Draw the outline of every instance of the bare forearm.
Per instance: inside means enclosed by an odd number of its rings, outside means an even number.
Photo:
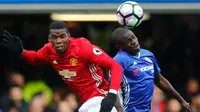
[[[117,98],[115,106],[118,112],[125,112],[122,105],[121,104],[119,96],[117,96]]]
[[[160,76],[160,78],[156,81],[156,85],[163,91],[172,97],[178,100],[180,103],[185,102],[185,101],[181,96],[173,87],[169,82],[169,81],[162,76]]]

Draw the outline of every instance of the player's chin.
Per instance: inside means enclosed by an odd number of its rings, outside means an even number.
[[[56,52],[60,54],[62,54],[66,51],[63,49],[56,49]]]
[[[132,50],[136,53],[140,52],[140,48],[135,48]]]

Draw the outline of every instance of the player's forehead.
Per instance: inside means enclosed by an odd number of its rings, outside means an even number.
[[[123,37],[123,39],[135,38],[135,36],[133,32],[131,31],[127,31],[127,33],[126,31],[122,37]]]
[[[54,34],[55,35],[59,35],[68,33],[66,32],[68,31],[64,28],[62,29],[50,29],[49,34],[50,32],[50,35]]]

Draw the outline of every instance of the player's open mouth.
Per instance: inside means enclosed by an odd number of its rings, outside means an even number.
[[[63,46],[56,46],[57,51],[58,50],[62,50],[63,48]]]

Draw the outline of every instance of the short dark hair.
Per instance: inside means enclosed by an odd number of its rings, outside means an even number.
[[[121,39],[122,38],[123,38],[125,33],[129,31],[129,29],[122,27],[118,27],[120,28],[116,28],[113,32],[112,35],[111,40],[113,44],[118,44],[118,43]]]
[[[69,31],[66,23],[62,21],[55,21],[51,22],[51,23],[49,27],[49,29],[66,29],[67,33],[69,33]]]

